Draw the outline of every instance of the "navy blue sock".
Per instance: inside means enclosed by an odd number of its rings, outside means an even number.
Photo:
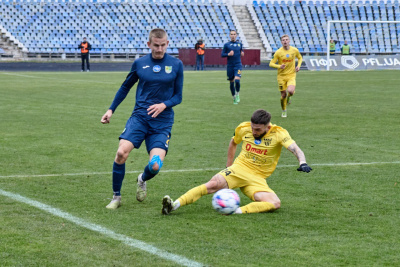
[[[147,181],[151,179],[158,174],[159,171],[154,172],[156,171],[153,170],[149,168],[151,167],[149,165],[145,165],[147,166],[144,168],[143,176],[142,174],[142,179],[143,181]]]
[[[113,186],[114,195],[119,196],[121,195],[120,190],[121,192],[122,183],[125,173],[125,163],[121,164],[114,162],[113,167],[113,181],[112,188]]]
[[[235,82],[236,92],[239,93],[240,91],[240,80],[235,80]]]
[[[230,90],[233,97],[235,95],[235,91],[234,82],[230,82]]]

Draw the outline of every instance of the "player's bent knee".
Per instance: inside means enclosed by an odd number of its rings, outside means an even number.
[[[280,201],[276,201],[271,203],[275,206],[275,209],[279,209],[281,205],[281,202]]]
[[[115,160],[118,164],[122,164],[125,163],[129,155],[129,152],[125,151],[121,149],[118,149]]]
[[[207,188],[207,191],[210,195],[210,193],[214,193],[222,189],[227,188],[228,188],[228,185],[224,177],[218,174],[216,175],[214,175],[210,180],[210,181],[205,184]]]
[[[154,174],[157,174],[160,170],[163,164],[163,162],[160,157],[159,155],[154,155],[150,161],[149,162],[150,172]]]

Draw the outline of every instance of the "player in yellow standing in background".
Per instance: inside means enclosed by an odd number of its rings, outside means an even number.
[[[204,184],[193,188],[180,197],[174,203],[168,195],[163,198],[162,205],[163,203],[162,213],[166,215],[182,206],[188,205],[196,201],[201,197],[208,194],[214,193],[222,189],[228,189],[240,188],[242,192],[254,202],[238,208],[234,214],[251,213],[258,213],[272,211],[280,208],[280,200],[273,190],[267,184],[266,179],[272,174],[276,167],[280,156],[282,147],[286,148],[294,154],[298,160],[300,165],[296,170],[309,173],[312,169],[307,165],[304,153],[298,146],[285,129],[276,125],[270,123],[271,114],[264,110],[260,109],[254,112],[250,121],[241,123],[236,129],[235,133],[230,142],[228,152],[226,169],[213,176],[211,180]],[[237,147],[242,142],[242,150],[234,162],[235,154]]]
[[[287,117],[287,109],[286,111],[287,104],[290,104],[290,100],[291,96],[295,93],[296,81],[296,74],[300,69],[302,62],[302,57],[300,53],[296,47],[290,46],[290,41],[289,36],[285,34],[281,38],[282,47],[276,51],[273,58],[270,62],[269,66],[278,69],[278,74],[277,78],[278,82],[279,90],[281,93],[281,97],[282,117]],[[299,59],[298,60],[297,67],[295,64],[295,58]]]

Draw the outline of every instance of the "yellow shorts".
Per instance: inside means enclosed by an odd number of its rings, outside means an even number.
[[[219,172],[219,174],[223,176],[226,180],[230,189],[239,188],[242,192],[244,194],[252,200],[255,201],[254,194],[258,192],[268,192],[275,193],[268,185],[266,181],[266,177],[263,177],[259,175],[253,174],[246,169],[241,166],[237,164],[233,164],[233,165]]]
[[[296,86],[296,75],[287,75],[283,76],[278,76],[277,80],[278,80],[279,91],[285,91],[289,85],[293,85]]]

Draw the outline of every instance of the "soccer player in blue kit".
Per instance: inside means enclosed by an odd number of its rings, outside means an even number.
[[[149,35],[148,47],[151,49],[151,53],[134,61],[131,70],[126,79],[117,92],[113,101],[110,107],[101,119],[101,123],[105,124],[110,122],[110,119],[118,106],[125,98],[134,84],[139,80],[136,92],[136,101],[134,109],[131,116],[128,120],[124,130],[119,138],[120,140],[113,166],[112,182],[112,186],[114,194],[112,201],[105,207],[109,209],[117,209],[121,204],[121,188],[125,173],[125,163],[131,151],[135,148],[139,148],[144,140],[149,154],[149,163],[145,167],[143,172],[138,176],[136,198],[140,202],[144,200],[147,195],[146,182],[155,176],[160,170],[168,150],[172,127],[174,120],[174,112],[172,107],[181,103],[182,99],[183,77],[183,65],[181,61],[167,54],[166,51],[169,43],[167,33],[162,29],[152,29]]]
[[[230,87],[231,93],[233,97],[233,104],[238,104],[240,101],[239,93],[240,91],[240,83],[242,68],[241,57],[244,57],[243,46],[239,41],[236,41],[237,37],[237,32],[231,29],[230,34],[231,41],[224,44],[223,51],[222,49],[221,56],[223,57],[227,57],[227,75],[230,82]]]

